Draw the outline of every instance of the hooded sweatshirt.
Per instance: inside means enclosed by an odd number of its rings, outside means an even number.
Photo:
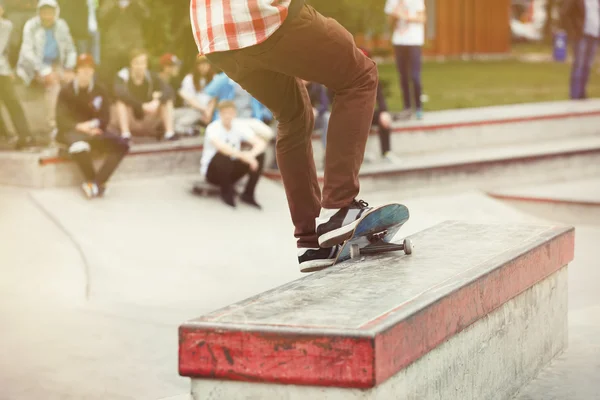
[[[51,62],[66,69],[73,69],[76,62],[77,53],[67,24],[64,20],[59,18],[60,10],[56,0],[40,0],[38,4],[38,12],[42,7],[47,6],[54,7],[57,11],[56,20],[53,26],[47,29],[43,26],[39,14],[27,21],[23,30],[23,40],[17,65],[17,74],[28,84],[34,79],[36,75],[44,76],[48,74],[52,71],[52,65],[49,65],[49,59],[56,57],[56,59]],[[48,40],[54,40],[56,43],[51,43],[47,46]]]

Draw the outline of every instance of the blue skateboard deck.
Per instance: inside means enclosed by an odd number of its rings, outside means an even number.
[[[333,265],[349,260],[352,256],[353,248],[364,254],[372,254],[386,251],[403,250],[408,254],[412,251],[412,246],[410,242],[405,240],[404,244],[390,244],[391,241],[402,226],[409,218],[409,211],[407,207],[401,204],[395,203],[382,206],[370,212],[360,220],[355,228],[351,238],[344,242]]]

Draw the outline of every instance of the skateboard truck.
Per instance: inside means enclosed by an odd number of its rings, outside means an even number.
[[[362,248],[360,248],[358,244],[353,244],[350,249],[350,253],[351,259],[356,259],[363,255],[375,254],[394,251],[404,251],[406,255],[412,254],[413,247],[411,239],[404,239],[403,244],[393,243],[387,243],[379,238],[385,236],[385,233],[380,233],[369,237],[370,244]]]

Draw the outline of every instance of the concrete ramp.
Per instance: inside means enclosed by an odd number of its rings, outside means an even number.
[[[389,254],[343,264],[290,283],[188,322],[180,327],[179,374],[192,378],[192,393],[195,399],[246,399],[250,398],[315,399],[371,399],[414,398],[423,399],[508,398],[537,374],[542,367],[564,349],[567,337],[567,264],[573,259],[574,231],[570,228],[539,225],[478,224],[448,221],[411,236],[417,250],[413,255]]]

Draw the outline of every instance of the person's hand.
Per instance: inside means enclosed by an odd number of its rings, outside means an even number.
[[[389,112],[385,111],[383,112],[381,112],[379,116],[379,124],[384,128],[389,129],[392,121],[392,118]]]
[[[65,70],[63,73],[63,80],[67,83],[68,83],[72,82],[75,78],[75,73],[71,70]]]
[[[313,114],[316,119],[318,112],[318,111],[314,106],[313,108]]]
[[[156,99],[149,102],[143,104],[142,106],[144,113],[148,114],[152,114],[156,113],[160,105],[160,101]]]
[[[102,129],[98,128],[92,128],[90,131],[90,135],[95,136],[100,135],[104,134],[103,133]]]
[[[55,72],[51,72],[51,73],[44,75],[38,75],[38,81],[42,84],[47,87],[52,86],[58,83],[59,81],[58,76]]]
[[[243,151],[245,152],[242,152],[239,158],[244,162],[250,166],[251,171],[256,171],[258,168],[258,162],[254,156],[249,152],[247,151]]]
[[[76,125],[76,130],[83,133],[87,134],[91,134],[91,130],[92,130],[90,125],[89,122],[81,122]]]

